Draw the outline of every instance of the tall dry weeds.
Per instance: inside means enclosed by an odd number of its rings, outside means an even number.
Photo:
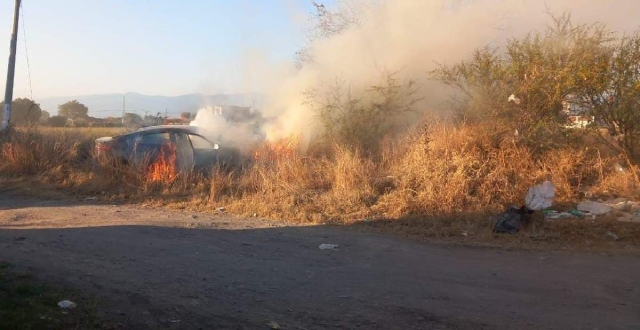
[[[310,148],[305,154],[293,149],[284,152],[273,144],[260,146],[260,157],[238,167],[217,166],[210,172],[197,174],[182,173],[170,181],[151,181],[144,171],[106,160],[96,161],[91,155],[93,136],[38,131],[19,132],[0,143],[0,177],[31,177],[78,193],[103,194],[134,200],[149,198],[180,201],[203,208],[223,206],[236,213],[314,222],[331,222],[348,223],[371,217],[401,218],[409,216],[458,217],[462,214],[483,214],[500,211],[507,205],[521,204],[528,187],[549,179],[556,185],[558,203],[576,201],[586,193],[614,196],[639,196],[640,186],[637,178],[638,168],[615,157],[602,157],[597,147],[575,144],[553,149],[541,149],[521,140],[509,130],[485,123],[458,125],[436,121],[399,139],[381,141],[381,150],[365,155],[351,146],[336,144]]]

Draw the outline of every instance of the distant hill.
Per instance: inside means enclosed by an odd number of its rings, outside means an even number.
[[[58,110],[58,105],[75,99],[84,104],[89,108],[89,116],[101,118],[112,116],[115,117],[121,117],[124,95],[126,102],[126,111],[144,115],[145,111],[150,114],[163,113],[168,112],[169,116],[177,117],[181,113],[186,111],[191,112],[195,112],[202,107],[214,105],[220,105],[255,106],[260,108],[264,101],[264,95],[256,93],[232,94],[217,94],[213,95],[199,94],[190,94],[179,96],[168,96],[146,95],[138,93],[116,93],[112,94],[100,94],[42,98],[37,100],[43,110],[47,111],[52,115],[56,115]]]

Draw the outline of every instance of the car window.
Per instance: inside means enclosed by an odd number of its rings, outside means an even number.
[[[154,134],[148,134],[139,136],[136,140],[137,142],[146,146],[158,146],[166,144],[170,142],[170,137],[169,133],[156,133]]]
[[[195,135],[189,134],[189,137],[191,141],[192,145],[194,149],[213,149],[214,145],[202,137]]]

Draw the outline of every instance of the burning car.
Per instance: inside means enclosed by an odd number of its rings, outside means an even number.
[[[229,143],[222,141],[222,137],[218,137],[216,142],[209,140],[215,135],[211,132],[200,127],[180,125],[163,125],[143,128],[133,132],[117,136],[97,138],[95,145],[95,157],[113,159],[121,163],[139,166],[148,166],[150,172],[159,172],[173,176],[178,172],[202,171],[210,168],[216,164],[230,164],[239,160],[240,152],[238,148]]]

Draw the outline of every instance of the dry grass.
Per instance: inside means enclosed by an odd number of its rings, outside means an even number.
[[[173,180],[153,181],[143,172],[103,160],[94,168],[91,153],[94,138],[111,132],[56,130],[19,131],[0,143],[0,178],[25,178],[76,194],[89,195],[115,200],[156,202],[206,211],[222,206],[237,214],[277,218],[314,223],[354,224],[365,228],[395,232],[401,235],[490,244],[525,246],[571,246],[589,249],[610,244],[606,231],[613,231],[622,238],[616,244],[623,249],[640,248],[640,225],[610,221],[568,221],[548,222],[538,221],[518,235],[498,236],[492,233],[490,215],[501,211],[508,205],[520,205],[528,187],[545,180],[552,180],[556,186],[558,205],[572,205],[585,193],[606,197],[640,197],[640,185],[637,168],[614,156],[602,157],[598,148],[575,145],[543,151],[517,140],[512,134],[502,133],[489,125],[452,125],[437,123],[398,139],[382,141],[381,151],[372,156],[338,145],[313,146],[304,154],[297,151],[289,139],[259,146],[253,153],[260,155],[253,163],[232,169],[217,167],[208,175],[182,174]],[[624,171],[617,170],[616,163],[626,166]]]

